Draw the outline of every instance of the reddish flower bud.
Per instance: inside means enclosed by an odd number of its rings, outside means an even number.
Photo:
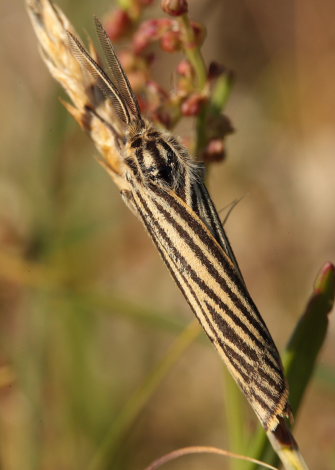
[[[184,59],[178,64],[177,69],[177,73],[182,76],[188,78],[192,77],[193,73],[193,68],[191,64],[187,59]]]
[[[188,12],[188,7],[187,0],[162,0],[161,5],[162,10],[166,13],[172,16],[179,16],[184,14]]]
[[[206,35],[206,30],[204,26],[199,23],[192,21],[191,24],[193,31],[196,45],[200,47],[203,43],[205,39]]]
[[[143,51],[157,36],[159,27],[158,20],[154,19],[143,22],[140,26],[134,37],[133,43],[135,52],[139,53]]]
[[[222,161],[225,157],[225,147],[224,140],[219,138],[217,138],[210,141],[204,151],[202,156],[204,161],[207,162],[217,162]]]
[[[108,35],[113,42],[117,40],[128,32],[131,25],[132,21],[127,11],[122,9],[118,9],[113,13],[109,19],[105,24],[105,28]]]
[[[161,48],[167,52],[175,52],[179,50],[180,50],[181,46],[180,36],[179,32],[173,31],[169,31],[165,32],[161,39]]]
[[[171,28],[171,19],[152,19],[146,21],[142,23],[135,35],[133,41],[135,52],[139,53],[143,51],[150,44],[154,41],[158,40],[167,30]]]
[[[199,114],[203,105],[207,100],[208,99],[204,96],[198,93],[195,93],[191,95],[182,103],[181,110],[184,116],[195,116]]]

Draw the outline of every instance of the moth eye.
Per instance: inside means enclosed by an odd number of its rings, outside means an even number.
[[[174,181],[173,174],[171,166],[165,165],[161,167],[159,171],[159,176],[167,185],[171,187],[172,186]]]

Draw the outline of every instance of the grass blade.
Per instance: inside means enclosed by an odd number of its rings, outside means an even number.
[[[289,341],[283,356],[283,363],[290,390],[290,403],[295,417],[301,405],[304,393],[311,379],[319,352],[324,342],[328,327],[328,316],[334,304],[335,288],[335,269],[334,265],[326,262],[315,282],[312,294],[307,304],[306,308],[293,333]],[[263,460],[274,465],[278,463],[277,457],[274,453],[264,431],[260,430],[255,437],[250,448],[249,454],[258,459]],[[253,463],[248,470],[253,470],[257,468]]]

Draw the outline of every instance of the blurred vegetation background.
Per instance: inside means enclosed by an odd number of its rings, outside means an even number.
[[[222,361],[202,333],[195,341],[184,330],[193,317],[142,227],[123,204],[107,173],[94,161],[95,149],[57,99],[64,96],[40,59],[35,38],[22,1],[0,2],[0,100],[1,104],[0,243],[0,467],[6,470],[27,469],[140,469],[165,452],[184,445],[231,446],[225,426],[229,406],[224,400],[226,381]],[[190,17],[205,24],[208,35],[203,50],[206,61],[217,60],[235,71],[236,82],[226,111],[237,131],[228,140],[227,161],[210,169],[209,187],[218,209],[243,196],[225,225],[251,292],[280,349],[284,347],[309,296],[315,276],[324,262],[335,260],[335,133],[335,90],[332,79],[335,74],[335,4],[330,0],[267,1],[191,0]],[[335,322],[331,315],[329,335],[297,422],[296,435],[310,468],[329,470],[335,467]],[[58,1],[81,35],[92,30],[92,14],[102,17],[113,7],[112,1],[63,1]],[[171,469],[229,468],[229,462],[213,456],[194,456],[169,465]],[[154,71],[157,81],[173,85],[170,55],[161,52]],[[245,422],[246,432],[253,432],[258,426],[251,412]],[[184,341],[184,347],[172,359],[171,347]],[[147,11],[154,16],[163,16],[158,4]],[[161,361],[174,359],[173,367],[165,371]],[[153,382],[157,385],[153,394],[149,394]]]

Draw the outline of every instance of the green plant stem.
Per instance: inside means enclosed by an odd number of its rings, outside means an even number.
[[[198,159],[201,160],[201,157],[199,157],[206,146],[207,142],[206,122],[207,116],[207,108],[205,107],[204,106],[197,118],[196,125],[196,135],[195,154]]]
[[[196,126],[196,155],[199,155],[206,146],[209,139],[210,129],[208,129],[208,116],[215,117],[220,115],[225,107],[231,92],[233,84],[233,78],[231,73],[226,73],[217,80],[209,101],[207,105],[203,107],[203,108],[198,116]]]
[[[225,365],[223,368],[224,380],[224,398],[225,420],[227,428],[227,434],[229,437],[229,446],[234,452],[241,453],[245,451],[246,432],[245,419],[246,412],[245,399]],[[237,459],[230,460],[230,466],[231,470],[244,470],[245,466],[245,462]]]
[[[207,74],[206,65],[200,50],[200,48],[196,43],[196,41],[192,26],[189,19],[188,14],[183,14],[178,19],[185,36],[184,46],[184,50],[187,57],[192,65],[194,69],[197,81],[195,87],[199,90],[203,90],[206,84],[207,78]]]
[[[233,74],[229,72],[222,75],[217,81],[214,88],[209,105],[210,112],[213,114],[219,115],[225,107],[231,92],[233,84]]]
[[[290,402],[294,416],[296,416],[305,391],[314,371],[318,354],[325,340],[328,328],[329,321],[328,316],[333,306],[335,293],[335,273],[334,266],[327,264],[322,270],[320,275],[316,281],[314,287],[314,291],[307,305],[304,315],[300,320],[286,348],[283,359],[287,379],[290,385]]]
[[[197,45],[193,29],[187,14],[185,14],[178,17],[179,24],[184,34],[184,51],[194,70],[195,76],[194,87],[194,91],[204,91],[207,81],[207,70],[205,62],[201,53],[200,47]],[[196,136],[195,155],[198,155],[205,145],[206,141],[206,108],[204,105],[197,119],[196,126]]]

